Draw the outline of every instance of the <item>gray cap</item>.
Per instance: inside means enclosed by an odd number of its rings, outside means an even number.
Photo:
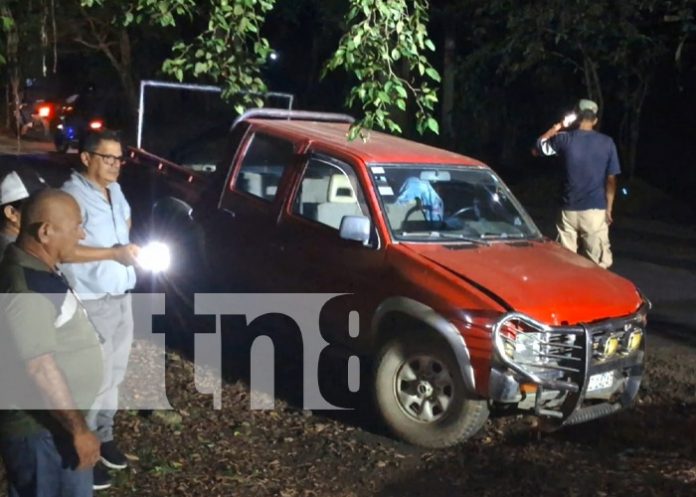
[[[581,111],[590,111],[597,115],[598,112],[598,107],[597,103],[591,100],[587,99],[581,99],[578,103],[578,110]]]

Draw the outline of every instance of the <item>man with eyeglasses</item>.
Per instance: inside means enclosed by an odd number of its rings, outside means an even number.
[[[126,247],[131,256],[131,265],[125,265],[112,260],[93,260],[85,247],[85,258],[76,258],[77,264],[65,264],[63,270],[82,300],[90,318],[104,340],[102,344],[104,360],[104,381],[93,407],[87,418],[88,423],[101,441],[101,463],[94,468],[94,490],[107,488],[112,484],[107,469],[124,469],[128,461],[114,441],[113,430],[114,416],[118,407],[118,388],[125,375],[133,337],[133,319],[130,291],[135,287],[136,277],[133,265],[140,247],[130,243],[131,209],[117,181],[124,161],[119,134],[110,130],[88,134],[81,145],[80,159],[84,169],[80,172],[75,171],[61,189],[76,198],[82,212],[83,226],[86,234],[84,245],[88,247]]]

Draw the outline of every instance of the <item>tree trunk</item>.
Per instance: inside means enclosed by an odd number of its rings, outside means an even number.
[[[138,102],[138,93],[136,89],[136,85],[134,79],[132,63],[132,52],[129,34],[126,29],[122,29],[119,38],[120,57],[121,63],[117,68],[126,97],[128,109],[128,117],[133,118],[137,116]]]
[[[57,26],[55,8],[55,0],[51,0],[51,11],[52,33],[53,61],[53,65],[52,70],[53,74],[57,74],[58,64],[58,51],[57,30]]]
[[[648,78],[641,78],[636,88],[629,92],[625,101],[625,108],[620,128],[620,139],[619,148],[622,153],[623,159],[622,169],[629,181],[633,178],[635,171],[637,159],[637,152],[640,134],[640,121],[643,104],[649,88],[649,82]]]
[[[79,32],[75,40],[88,48],[102,52],[107,58],[117,73],[126,99],[128,118],[131,119],[137,116],[138,102],[138,93],[133,73],[132,58],[132,47],[127,28],[120,28],[117,32],[103,30],[83,8],[81,10],[82,15],[90,29],[91,35],[94,41],[88,41],[82,38]],[[113,46],[118,46],[114,51]]]
[[[6,33],[6,52],[7,68],[9,84],[9,94],[6,121],[9,128],[12,121],[11,117],[13,112],[18,112],[21,101],[20,94],[20,76],[18,55],[19,35],[16,22],[12,22],[12,26]],[[14,20],[13,13],[7,4],[3,2],[0,6],[0,14],[4,17]],[[14,121],[16,129],[17,141],[17,149],[21,149],[20,136],[20,128],[19,119],[15,118]]]
[[[456,44],[452,24],[446,21],[445,31],[444,53],[443,66],[442,101],[441,112],[441,121],[444,144],[451,148],[456,142],[456,136],[453,124],[454,100],[455,70]]]
[[[599,108],[599,112],[598,117],[601,125],[601,120],[604,108],[603,93],[596,63],[588,55],[583,52],[583,69],[585,80],[585,85],[588,97],[589,98],[597,103]]]

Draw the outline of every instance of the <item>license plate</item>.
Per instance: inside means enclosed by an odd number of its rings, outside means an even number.
[[[601,390],[612,386],[614,382],[614,372],[612,371],[598,374],[590,376],[587,388],[587,392],[593,392],[591,391]]]

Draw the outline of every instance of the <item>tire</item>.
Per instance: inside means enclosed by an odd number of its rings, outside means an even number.
[[[487,401],[473,397],[464,384],[457,362],[449,346],[443,340],[424,335],[421,339],[415,340],[394,339],[383,346],[375,362],[374,385],[375,404],[386,425],[397,437],[415,445],[430,448],[442,448],[455,445],[475,435],[484,425],[488,417]]]

